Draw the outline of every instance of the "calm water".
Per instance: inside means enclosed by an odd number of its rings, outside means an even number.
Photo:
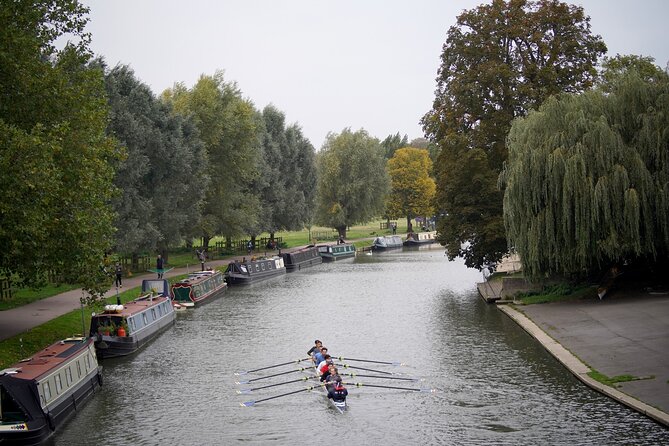
[[[669,444],[668,430],[582,385],[512,321],[476,296],[475,284],[482,276],[459,261],[449,262],[441,249],[359,256],[339,263],[322,265],[248,288],[232,288],[222,298],[178,316],[176,324],[134,357],[104,362],[104,389],[52,440],[54,445],[125,445],[318,444],[323,441],[349,445],[478,444],[593,444]],[[346,357],[407,362],[407,366],[397,367],[347,362],[351,365],[399,372],[424,379],[423,383],[408,386],[438,389],[435,394],[374,388],[349,388],[349,411],[342,415],[329,406],[320,392],[304,392],[242,408],[239,403],[305,388],[304,381],[238,396],[235,372],[302,358],[316,338],[322,339],[332,352]],[[300,372],[257,382],[256,386],[282,382],[307,376]],[[358,377],[354,381],[380,385],[408,384]],[[297,368],[293,365],[266,371],[267,375]]]

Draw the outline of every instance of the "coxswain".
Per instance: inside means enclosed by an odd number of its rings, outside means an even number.
[[[337,381],[335,385],[332,389],[328,391],[328,398],[332,399],[334,402],[341,403],[345,403],[348,392],[341,381]]]
[[[320,351],[321,346],[322,348],[322,343],[319,339],[315,340],[315,345],[311,347],[311,348],[307,353],[308,357],[312,357],[316,351]]]

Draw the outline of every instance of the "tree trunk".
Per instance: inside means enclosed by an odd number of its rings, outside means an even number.
[[[346,232],[347,227],[345,226],[341,226],[343,227],[338,227],[334,228],[338,231],[338,234],[340,237],[345,239],[347,230]]]
[[[409,215],[407,215],[407,233],[409,233],[413,232],[412,221],[411,216]]]
[[[203,236],[202,239],[202,249],[206,251],[208,250],[209,243],[211,239],[209,236]]]

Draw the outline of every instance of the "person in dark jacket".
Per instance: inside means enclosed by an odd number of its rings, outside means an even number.
[[[322,348],[322,343],[319,339],[315,340],[315,345],[311,347],[311,348],[307,353],[307,355],[311,357],[312,356],[318,351],[320,351],[321,346]]]
[[[158,276],[158,280],[163,278],[163,272],[164,262],[162,256],[159,254],[157,257],[156,264],[156,268]]]
[[[341,381],[337,381],[333,389],[328,392],[328,398],[332,399],[335,402],[341,403],[346,401],[346,399],[348,392]]]

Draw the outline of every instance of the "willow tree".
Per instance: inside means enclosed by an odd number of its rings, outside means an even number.
[[[507,248],[502,212],[503,193],[496,188],[497,177],[507,156],[506,137],[513,119],[540,105],[549,96],[563,92],[579,92],[591,87],[596,73],[595,64],[606,48],[600,37],[591,33],[589,20],[582,8],[553,0],[528,1],[524,0],[505,1],[496,0],[460,14],[455,25],[449,29],[442,53],[433,108],[423,119],[425,134],[442,148],[435,166],[438,191],[436,202],[442,216],[438,223],[439,241],[446,246],[450,259],[462,254],[468,266],[478,267],[501,258]]]
[[[328,134],[322,149],[317,156],[317,203],[315,222],[323,226],[335,228],[341,236],[345,237],[348,226],[369,221],[383,212],[384,199],[388,189],[388,178],[385,168],[385,163],[379,142],[376,138],[370,137],[364,129],[354,133],[346,128],[339,134]]]
[[[432,164],[428,150],[408,147],[396,150],[392,158],[388,160],[387,167],[390,178],[391,190],[386,203],[386,214],[393,217],[406,216],[408,232],[412,231],[411,219],[417,216],[433,216],[433,210],[432,203],[435,195],[436,187],[435,183],[431,176]]]
[[[548,274],[584,275],[619,261],[666,259],[669,247],[669,82],[666,75],[661,79],[646,81],[633,71],[607,87],[608,93],[597,89],[580,95],[570,95],[550,99],[537,111],[515,121],[509,135],[509,159],[500,181],[505,185],[504,214],[509,242],[519,252],[526,273],[534,278]]]

